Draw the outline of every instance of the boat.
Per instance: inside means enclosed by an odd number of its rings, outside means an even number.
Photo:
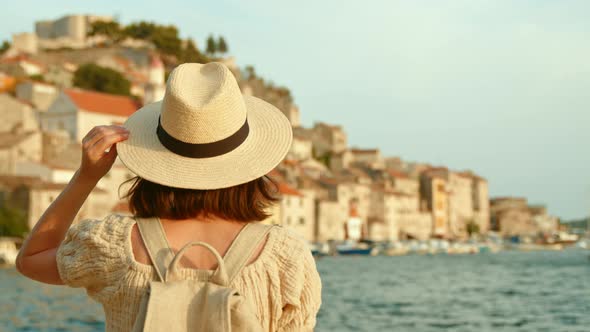
[[[360,243],[352,241],[347,241],[343,243],[336,246],[336,251],[338,255],[369,255],[374,256],[378,254],[378,249],[365,243]]]
[[[399,256],[408,254],[409,250],[407,246],[400,242],[394,242],[386,244],[382,249],[382,253],[385,255],[390,256]]]
[[[14,265],[18,254],[16,243],[13,239],[9,238],[0,238],[0,265]]]
[[[321,257],[325,256],[329,254],[329,246],[325,243],[309,243],[309,246],[313,256],[317,258],[317,257]]]

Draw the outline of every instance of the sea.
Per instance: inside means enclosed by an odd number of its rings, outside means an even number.
[[[580,250],[527,252],[510,251],[471,255],[414,255],[394,257],[379,256],[325,257],[318,259],[317,264],[322,280],[322,305],[317,318],[316,331],[478,331],[507,331],[590,332],[590,251]],[[12,268],[0,269],[0,331],[105,331],[102,307],[86,297],[84,290],[45,285],[23,278]]]

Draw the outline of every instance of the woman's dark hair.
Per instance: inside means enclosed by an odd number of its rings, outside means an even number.
[[[264,176],[249,182],[228,188],[209,190],[186,189],[170,187],[154,183],[139,177],[131,178],[124,183],[132,182],[131,188],[123,198],[128,198],[130,210],[134,216],[142,218],[155,217],[170,219],[186,219],[201,216],[214,216],[225,219],[246,222],[260,221],[270,216],[266,210],[279,200],[277,184],[269,176]]]

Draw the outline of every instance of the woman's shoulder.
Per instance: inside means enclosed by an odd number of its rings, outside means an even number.
[[[306,248],[308,248],[308,244],[302,235],[289,228],[284,227],[279,225],[276,225],[271,229],[271,233],[278,245],[283,249],[290,248],[296,250],[300,250]]]
[[[280,226],[275,226],[271,231],[271,235],[273,243],[273,249],[275,257],[278,258],[280,264],[285,265],[292,265],[307,258],[307,255],[311,256],[311,251],[307,242],[303,237],[303,236],[291,229]]]
[[[73,224],[70,228],[69,234],[72,235],[80,233],[87,233],[93,237],[99,237],[103,235],[106,235],[110,237],[118,235],[124,235],[125,231],[133,224],[134,220],[132,217],[118,214],[110,214],[101,219],[85,219]]]
[[[86,287],[91,295],[100,301],[105,299],[117,288],[112,285],[116,285],[125,271],[126,251],[126,240],[129,229],[133,224],[133,218],[113,214],[100,219],[85,219],[72,225],[65,237],[56,254],[56,259],[59,273],[62,280],[66,285],[77,287]]]

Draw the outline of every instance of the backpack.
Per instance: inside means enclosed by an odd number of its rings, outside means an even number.
[[[248,223],[233,241],[224,258],[210,245],[204,242],[196,241],[190,242],[181,248],[176,255],[171,251],[159,218],[137,219],[138,228],[150,258],[157,272],[159,280],[150,282],[148,290],[141,300],[139,312],[132,331],[137,332],[165,331],[169,332],[188,331],[225,332],[257,332],[263,329],[255,314],[255,306],[237,291],[229,286],[245,265],[255,250],[273,226],[260,224]],[[178,264],[185,251],[193,246],[204,246],[217,258],[218,267],[215,271],[198,270],[197,279],[183,279],[179,276]]]

